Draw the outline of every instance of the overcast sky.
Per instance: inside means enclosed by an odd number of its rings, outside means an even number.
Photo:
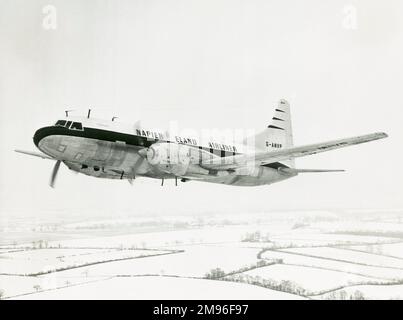
[[[83,216],[104,212],[111,215],[125,212],[130,215],[156,213],[243,212],[298,209],[369,208],[403,208],[403,174],[402,127],[403,39],[402,1],[340,1],[308,0],[304,1],[230,0],[184,0],[76,1],[0,0],[0,214],[46,214],[55,210],[66,212],[82,212]],[[51,189],[48,184],[53,162],[13,153],[13,149],[36,150],[31,138],[36,128],[53,123],[67,109],[84,110],[90,106],[98,116],[120,116],[120,121],[131,122],[144,118],[160,127],[172,120],[178,120],[180,127],[199,128],[263,129],[271,118],[276,101],[286,97],[291,103],[295,144],[304,144],[384,130],[390,135],[388,139],[296,160],[299,168],[345,168],[347,173],[303,175],[271,186],[255,187],[234,187],[195,182],[181,184],[175,189],[173,181],[166,181],[164,189],[157,180],[139,179],[131,186],[125,181],[102,180],[72,173],[64,165],[59,172],[56,189]],[[47,4],[56,9],[56,29],[46,29]]]

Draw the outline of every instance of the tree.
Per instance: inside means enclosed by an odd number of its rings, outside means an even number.
[[[292,282],[288,280],[282,280],[280,284],[281,291],[289,292],[293,292],[295,290],[293,290],[295,286],[296,285]]]
[[[345,290],[341,290],[339,293],[339,299],[342,300],[346,300],[347,298],[347,292]]]
[[[41,290],[42,289],[40,285],[36,284],[38,285],[34,285],[33,287],[37,292]]]
[[[225,272],[222,269],[218,268],[214,268],[216,269],[212,269],[209,273],[206,274],[206,278],[209,279],[215,279],[220,278],[225,276]]]
[[[257,263],[257,267],[261,267],[267,265],[268,264],[267,261],[263,260],[259,260]]]
[[[336,293],[335,292],[331,292],[330,294],[326,296],[326,299],[329,300],[333,300],[337,299]]]
[[[352,298],[354,300],[365,300],[365,296],[364,295],[361,291],[357,290],[356,290],[353,295]]]

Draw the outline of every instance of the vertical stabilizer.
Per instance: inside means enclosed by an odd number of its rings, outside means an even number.
[[[261,151],[275,151],[291,147],[293,146],[293,139],[290,108],[289,102],[283,99],[278,102],[273,116],[271,120],[268,124],[266,129],[256,135],[255,136],[255,148]],[[286,160],[280,162],[289,167],[294,167],[294,159]]]

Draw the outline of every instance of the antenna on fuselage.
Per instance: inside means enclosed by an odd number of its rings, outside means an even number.
[[[88,118],[89,120],[90,117],[91,109],[88,109],[87,119]]]
[[[70,112],[75,110],[65,110],[66,117],[70,116],[69,115],[69,111]]]

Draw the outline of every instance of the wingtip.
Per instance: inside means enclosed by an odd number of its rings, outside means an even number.
[[[388,134],[384,132],[376,132],[371,134],[368,136],[372,136],[374,140],[387,138],[388,136]]]

